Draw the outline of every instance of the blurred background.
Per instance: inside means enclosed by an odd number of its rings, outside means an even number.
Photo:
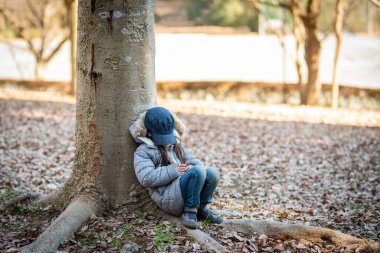
[[[323,1],[319,7],[311,3],[319,1],[201,0],[157,0],[155,13],[156,21],[156,75],[158,95],[162,98],[173,99],[250,102],[265,104],[317,105],[358,109],[380,109],[380,9],[378,0],[349,0]],[[19,89],[46,90],[67,94],[75,94],[75,67],[75,47],[71,47],[76,32],[76,0],[0,0],[0,88],[5,92]]]

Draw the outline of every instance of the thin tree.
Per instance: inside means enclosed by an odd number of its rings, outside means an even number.
[[[261,5],[266,5],[278,8],[282,8],[288,10],[291,15],[293,23],[293,32],[296,44],[295,63],[298,75],[298,83],[300,94],[300,98],[301,104],[305,104],[314,105],[318,104],[322,86],[319,78],[321,47],[321,43],[330,35],[333,30],[333,24],[324,32],[320,31],[317,20],[320,14],[321,0],[309,0],[305,1],[305,9],[302,8],[302,1],[298,0],[277,0],[273,1],[257,0],[251,0],[254,4],[255,8],[260,11]],[[354,8],[356,7],[358,1],[350,0],[350,7],[345,10],[346,15],[342,15],[342,27],[348,19],[346,19]],[[375,2],[378,0],[370,0]]]
[[[306,81],[307,79],[306,74],[306,70],[304,56],[306,32],[301,18],[301,10],[299,6],[297,1],[291,0],[290,11],[293,22],[293,32],[295,39],[296,44],[295,61],[298,77],[298,84],[301,104],[303,105],[307,104],[307,98]]]
[[[262,4],[274,7],[283,8],[287,10],[291,15],[293,22],[293,31],[296,42],[296,53],[295,62],[298,75],[298,84],[300,92],[300,99],[302,104],[316,105],[318,102],[321,90],[321,83],[319,77],[319,68],[321,48],[321,41],[318,36],[318,32],[319,32],[317,23],[320,7],[320,0],[308,0],[306,6],[305,11],[301,9],[300,4],[298,0],[280,1],[272,1],[252,0],[256,9],[260,11]],[[307,71],[307,79],[305,75],[304,61],[306,63]]]
[[[336,5],[336,14],[334,30],[336,39],[336,47],[335,51],[334,62],[333,77],[331,86],[332,90],[332,101],[331,105],[335,110],[338,106],[339,92],[339,85],[337,80],[338,68],[338,62],[340,54],[341,47],[342,41],[342,30],[343,24],[344,10],[345,0],[337,0]]]
[[[71,76],[71,80],[70,85],[69,94],[74,95],[76,90],[76,56],[77,24],[77,10],[78,0],[64,0],[65,7],[67,11],[68,24],[69,28],[70,48],[70,54]]]

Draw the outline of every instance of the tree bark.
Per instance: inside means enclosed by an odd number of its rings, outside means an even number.
[[[67,239],[71,237],[81,226],[85,222],[94,214],[101,212],[96,204],[95,205],[90,201],[86,201],[76,200],[71,203],[68,207],[35,241],[31,244],[21,249],[21,253],[45,253],[54,252],[59,246],[62,241]]]
[[[39,58],[40,57],[35,56],[35,80],[38,81],[43,81],[44,79],[45,71],[47,63]]]
[[[303,106],[307,104],[307,97],[305,69],[305,63],[303,59],[304,58],[305,40],[306,35],[305,34],[305,28],[301,16],[301,11],[297,0],[291,0],[290,10],[293,21],[293,31],[296,43],[296,48],[295,63],[297,71],[298,79],[298,84],[300,96],[300,102]]]
[[[337,0],[336,7],[336,17],[334,31],[335,31],[336,43],[336,47],[335,51],[334,62],[333,77],[331,86],[332,90],[332,102],[331,104],[333,109],[334,109],[338,108],[339,94],[339,85],[337,81],[338,67],[338,63],[342,41],[342,30],[343,22],[344,10],[345,0]]]
[[[77,90],[76,143],[76,150],[73,173],[67,184],[65,191],[69,193],[75,188],[77,192],[86,189],[94,190],[101,193],[113,204],[123,204],[126,200],[130,187],[137,183],[133,167],[133,155],[136,145],[128,132],[128,128],[137,115],[155,104],[155,86],[154,63],[155,50],[154,33],[154,0],[125,1],[121,0],[116,1],[90,1],[80,0],[78,15],[78,61],[77,82],[79,86]]]
[[[70,53],[71,73],[71,78],[69,94],[74,95],[76,92],[76,65],[77,37],[77,10],[78,0],[73,0],[68,4],[71,6],[67,6],[68,12],[68,14],[70,18],[69,24],[70,28]]]
[[[309,0],[307,8],[307,16],[303,17],[303,21],[305,28],[306,33],[305,48],[305,58],[308,68],[308,79],[306,88],[307,98],[307,105],[317,105],[319,98],[321,90],[321,85],[319,77],[319,67],[320,59],[321,45],[320,41],[318,37],[318,31],[317,22],[319,11],[320,4],[320,0]]]

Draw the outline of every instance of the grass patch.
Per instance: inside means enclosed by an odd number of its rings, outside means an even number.
[[[175,238],[173,234],[169,233],[166,231],[160,231],[160,230],[156,232],[153,239],[154,245],[159,251],[167,244],[171,244],[173,243]]]

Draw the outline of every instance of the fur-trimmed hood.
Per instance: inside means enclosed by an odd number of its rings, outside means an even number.
[[[146,112],[146,111],[142,113],[141,113],[129,128],[129,130],[132,136],[137,143],[145,143],[149,146],[153,147],[155,146],[152,140],[146,136],[147,134],[147,130],[144,123]],[[185,134],[186,128],[183,122],[173,113],[172,113],[174,121],[174,136],[179,139],[183,138],[184,134]]]

